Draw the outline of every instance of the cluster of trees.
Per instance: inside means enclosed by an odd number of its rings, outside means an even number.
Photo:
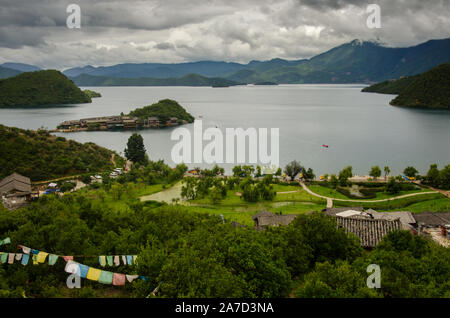
[[[28,177],[33,181],[46,180],[67,176],[88,173],[97,173],[103,171],[110,171],[115,168],[110,158],[114,155],[116,164],[121,167],[124,163],[124,159],[112,151],[92,143],[88,143],[82,144],[75,141],[51,135],[45,131],[40,131],[24,130],[17,128],[13,128],[0,125],[0,179],[14,172],[21,174]]]
[[[446,189],[450,189],[450,165],[446,165],[442,170],[439,170],[437,164],[432,164],[429,169],[427,173],[423,178],[423,182],[434,187],[439,188]]]
[[[307,181],[313,180],[315,177],[315,175],[312,168],[307,169],[298,162],[294,160],[286,165],[284,171],[284,172],[287,176],[291,178],[291,182],[297,175],[301,174],[302,176],[301,178]]]
[[[145,119],[145,120],[149,117],[158,117],[162,122],[168,121],[171,117],[175,117],[179,120],[184,120],[190,123],[194,122],[194,117],[190,114],[180,105],[175,100],[165,99],[151,105],[136,109],[132,111],[127,115],[137,117],[140,119]]]
[[[122,297],[147,297],[159,285],[158,297],[288,297],[292,295],[299,297],[450,297],[450,250],[437,245],[433,242],[401,231],[390,234],[372,251],[364,252],[355,236],[346,234],[331,218],[319,213],[300,215],[288,226],[270,228],[264,231],[256,231],[251,228],[236,228],[216,215],[190,212],[181,206],[159,205],[132,200],[125,201],[126,209],[106,205],[93,198],[99,190],[73,192],[62,197],[46,196],[30,207],[17,211],[1,211],[0,216],[0,234],[11,237],[12,243],[1,248],[6,252],[17,252],[17,244],[60,255],[138,255],[138,265],[114,267],[113,271],[148,276],[148,281],[139,280],[120,288],[83,279],[81,289],[68,289],[65,284],[68,274],[64,272],[65,262],[59,260],[55,265],[23,266],[18,263],[0,266],[0,297],[107,297],[113,291]],[[367,274],[366,269],[369,264],[378,264],[381,269],[381,289],[369,289],[366,285]],[[99,268],[98,258],[74,258],[78,262]],[[110,195],[113,188],[104,190]]]
[[[224,169],[216,165],[211,170],[207,169],[202,170],[197,168],[199,172],[199,177],[186,177],[183,181],[182,191],[181,193],[182,197],[191,200],[207,198],[214,204],[218,203],[226,197],[228,190],[241,191],[241,198],[248,202],[255,202],[263,200],[273,200],[276,194],[272,184],[279,180],[274,179],[272,175],[265,175],[262,180],[257,180],[261,174],[260,167],[248,166],[235,166],[233,169],[233,176],[223,176]],[[218,175],[223,177],[217,178]]]
[[[0,80],[0,107],[30,106],[68,104],[75,103],[90,103],[91,99],[89,95],[85,93],[64,75],[60,72],[55,70],[41,70],[43,71],[28,72],[22,73],[14,77]]]

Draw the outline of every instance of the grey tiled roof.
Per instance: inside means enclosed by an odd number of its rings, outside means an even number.
[[[418,213],[413,215],[413,216],[417,223],[424,223],[425,225],[432,226],[438,226],[443,225],[450,224],[450,212],[425,212],[421,213]]]
[[[23,192],[27,193],[32,191],[31,187],[31,183],[30,179],[19,174],[15,173],[14,173],[9,176],[4,178],[0,183],[0,194],[4,194],[13,191],[19,192]]]
[[[386,235],[391,232],[396,230],[400,230],[402,226],[400,219],[391,220],[377,219],[366,219],[347,217],[343,217],[335,216],[338,227],[340,227],[344,229],[346,233],[353,233],[360,239],[362,247],[375,247],[382,239]]]

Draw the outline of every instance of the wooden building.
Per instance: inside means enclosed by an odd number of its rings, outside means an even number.
[[[28,205],[31,200],[32,192],[31,183],[30,179],[19,174],[14,173],[0,181],[0,193],[4,206],[9,209],[14,209],[19,208],[23,206]]]

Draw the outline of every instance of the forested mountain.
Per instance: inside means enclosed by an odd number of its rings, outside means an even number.
[[[14,77],[0,80],[0,107],[32,106],[65,104],[78,103],[91,103],[91,98],[81,91],[74,83],[61,73],[55,70],[39,71],[22,73]]]
[[[18,128],[13,128],[0,125],[0,180],[5,177],[15,172],[28,177],[33,181],[42,180],[47,180],[60,177],[86,173],[95,173],[101,171],[108,171],[114,168],[111,159],[113,152],[117,165],[122,167],[123,159],[114,152],[93,143],[87,143],[83,144],[60,137],[53,136],[44,131],[23,130]]]

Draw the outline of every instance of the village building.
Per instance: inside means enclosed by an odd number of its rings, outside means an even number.
[[[30,179],[19,174],[14,173],[9,176],[4,178],[0,183],[0,194],[2,198],[2,201],[5,207],[12,210],[28,205],[31,200],[32,196],[32,190],[31,183]]]
[[[352,233],[360,239],[361,245],[364,248],[374,248],[382,239],[386,235],[393,231],[401,229],[401,222],[398,218],[394,220],[376,219],[365,218],[355,217],[335,216],[336,222],[338,227],[343,229],[347,233]]]
[[[417,230],[419,234],[432,239],[439,244],[446,247],[450,247],[450,212],[422,212],[424,213],[413,214],[416,221]]]
[[[264,230],[266,227],[271,226],[287,225],[294,220],[297,215],[295,214],[288,214],[284,215],[274,214],[264,209],[260,212],[252,216],[253,221],[254,219],[255,225],[255,229],[260,230]]]
[[[151,127],[156,128],[160,126],[160,121],[158,117],[149,117],[147,121],[148,128],[149,127]]]

